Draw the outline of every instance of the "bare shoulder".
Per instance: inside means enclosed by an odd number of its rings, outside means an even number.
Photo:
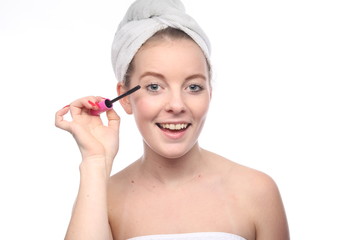
[[[109,192],[111,193],[116,192],[120,190],[126,191],[127,190],[129,186],[131,186],[132,181],[134,181],[132,177],[133,177],[137,167],[137,162],[135,162],[133,163],[122,170],[111,176],[110,180],[109,181]]]
[[[224,177],[225,182],[226,182],[234,188],[241,190],[253,195],[265,195],[273,193],[278,191],[277,186],[274,180],[270,176],[265,173],[260,171],[237,163],[214,153],[208,152],[211,157],[214,166]]]
[[[111,221],[119,218],[116,217],[117,213],[123,211],[123,209],[129,201],[130,197],[133,196],[134,189],[135,183],[137,180],[135,176],[137,171],[138,165],[136,160],[135,162],[131,164],[122,170],[111,176],[108,183],[108,192],[107,196],[108,200],[108,208]]]
[[[279,189],[275,181],[266,173],[250,168],[229,160],[220,156],[216,156],[218,164],[223,166],[223,173],[225,186],[231,194],[239,203],[239,215],[243,214],[245,210],[253,223],[256,230],[256,240],[266,239],[289,240],[289,234],[286,216]]]
[[[251,197],[256,198],[262,199],[265,197],[269,197],[273,195],[277,195],[279,191],[276,182],[267,174],[258,170],[248,167],[236,163],[232,163],[233,167],[229,173],[229,180],[233,183],[235,187],[240,188],[248,193]]]
[[[260,240],[264,239],[269,240],[290,240],[288,225],[285,211],[280,192],[276,183],[270,176],[262,172],[242,166],[238,166],[234,171],[232,177],[234,182],[238,187],[238,189],[244,189],[245,194],[247,194],[247,200],[250,214],[252,217],[256,231],[256,239]],[[241,183],[235,183],[236,179],[243,182]]]

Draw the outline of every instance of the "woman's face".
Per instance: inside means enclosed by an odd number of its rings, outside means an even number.
[[[144,45],[133,58],[134,70],[131,77],[131,87],[141,84],[142,88],[135,94],[129,96],[127,100],[122,103],[125,110],[129,113],[133,113],[138,127],[144,139],[146,151],[151,150],[164,157],[169,158],[175,158],[183,156],[196,145],[199,135],[204,124],[211,97],[211,89],[209,75],[206,60],[202,51],[196,43],[187,39],[179,40],[163,40],[151,41]]]

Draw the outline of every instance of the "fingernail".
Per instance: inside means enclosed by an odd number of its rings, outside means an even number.
[[[95,103],[98,108],[100,108],[100,106],[98,102]]]
[[[71,105],[67,105],[63,107],[63,109],[69,107]]]
[[[96,104],[89,100],[88,103],[92,105],[92,106],[96,106]]]

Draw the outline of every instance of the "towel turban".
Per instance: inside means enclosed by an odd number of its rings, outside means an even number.
[[[202,50],[209,64],[210,64],[210,43],[206,35],[194,19],[185,12],[184,6],[180,0],[136,0],[129,8],[123,19],[120,23],[117,30],[113,41],[111,54],[113,70],[118,81],[122,83],[130,63],[141,46],[151,37],[157,32],[168,27],[175,28],[181,30],[191,37],[199,46]]]

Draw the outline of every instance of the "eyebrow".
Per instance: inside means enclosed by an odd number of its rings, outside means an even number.
[[[162,79],[165,79],[165,77],[161,74],[154,72],[150,72],[148,71],[146,72],[141,75],[140,75],[139,79],[141,79],[147,76],[151,76]]]
[[[162,79],[163,81],[165,78],[162,74],[154,72],[146,71],[148,72],[146,72],[141,75],[140,76],[140,80],[145,77],[147,76],[151,76]],[[188,81],[193,79],[200,78],[204,80],[205,82],[207,79],[208,78],[204,75],[199,73],[200,74],[194,74],[187,77],[186,77],[185,81]]]
[[[185,79],[186,81],[198,78],[204,79],[202,80],[206,81],[207,80],[206,76],[205,76],[202,74],[194,74],[190,76]]]

